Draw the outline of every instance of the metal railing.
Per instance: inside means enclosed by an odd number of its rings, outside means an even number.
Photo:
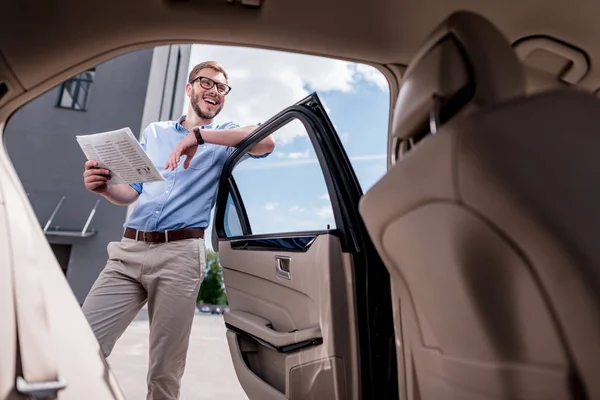
[[[89,214],[85,224],[81,231],[77,230],[61,230],[57,227],[54,229],[49,229],[55,217],[62,206],[66,197],[67,196],[62,196],[53,211],[43,228],[43,232],[48,235],[68,236],[77,237],[87,237],[92,235],[96,233],[95,229],[89,230],[88,229],[94,217],[101,199],[98,199]]]

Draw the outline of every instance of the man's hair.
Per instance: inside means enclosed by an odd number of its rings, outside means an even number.
[[[214,61],[206,61],[196,65],[191,71],[189,75],[188,82],[191,83],[194,78],[195,78],[199,71],[203,69],[208,68],[212,69],[223,74],[226,80],[228,81],[228,76],[226,72],[222,66],[218,62]]]

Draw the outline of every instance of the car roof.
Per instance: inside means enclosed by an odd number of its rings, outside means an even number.
[[[213,43],[249,46],[313,54],[373,64],[381,68],[391,79],[394,93],[394,71],[400,71],[410,60],[427,34],[442,20],[455,10],[471,10],[491,19],[512,42],[534,35],[550,36],[582,50],[589,61],[584,77],[577,83],[581,87],[594,92],[600,85],[600,74],[593,61],[600,61],[600,27],[595,20],[600,4],[590,0],[576,3],[557,0],[508,0],[501,2],[474,0],[423,0],[419,1],[383,0],[357,1],[301,0],[106,0],[99,2],[60,0],[49,2],[22,0],[1,2],[0,64],[5,63],[5,78],[11,82],[12,94],[2,100],[1,105],[19,94],[28,93],[18,102],[33,98],[73,75],[119,54],[141,48],[170,43]],[[246,4],[261,4],[257,8]]]

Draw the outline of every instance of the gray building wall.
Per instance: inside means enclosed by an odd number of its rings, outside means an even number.
[[[183,109],[185,97],[185,84],[188,78],[191,49],[191,45],[156,46],[153,57],[143,117],[140,129],[144,129],[149,123],[159,120],[173,120],[180,117]]]
[[[81,305],[93,283],[104,266],[107,258],[106,247],[110,241],[120,240],[128,209],[111,203],[85,189],[82,174],[86,159],[75,139],[75,135],[94,133],[128,127],[137,135],[149,122],[163,119],[165,110],[177,109],[176,114],[180,114],[185,78],[174,83],[172,58],[173,53],[180,54],[176,60],[184,61],[176,69],[188,70],[190,46],[163,46],[158,48],[141,50],[118,57],[97,66],[86,111],[75,111],[56,107],[61,89],[60,85],[22,107],[10,119],[5,129],[4,144],[24,187],[41,226],[45,225],[61,197],[65,196],[64,202],[54,218],[46,236],[55,250],[57,259],[67,266],[66,278]],[[82,230],[97,200],[101,200],[88,229],[97,233],[88,237],[66,236],[71,231],[74,235]],[[178,92],[172,93],[175,86],[181,87]],[[180,103],[172,106],[174,97]]]

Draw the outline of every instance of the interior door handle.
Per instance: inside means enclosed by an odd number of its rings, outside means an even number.
[[[280,277],[286,279],[291,280],[291,272],[290,265],[291,261],[290,257],[284,256],[275,256],[276,273],[278,277]]]

